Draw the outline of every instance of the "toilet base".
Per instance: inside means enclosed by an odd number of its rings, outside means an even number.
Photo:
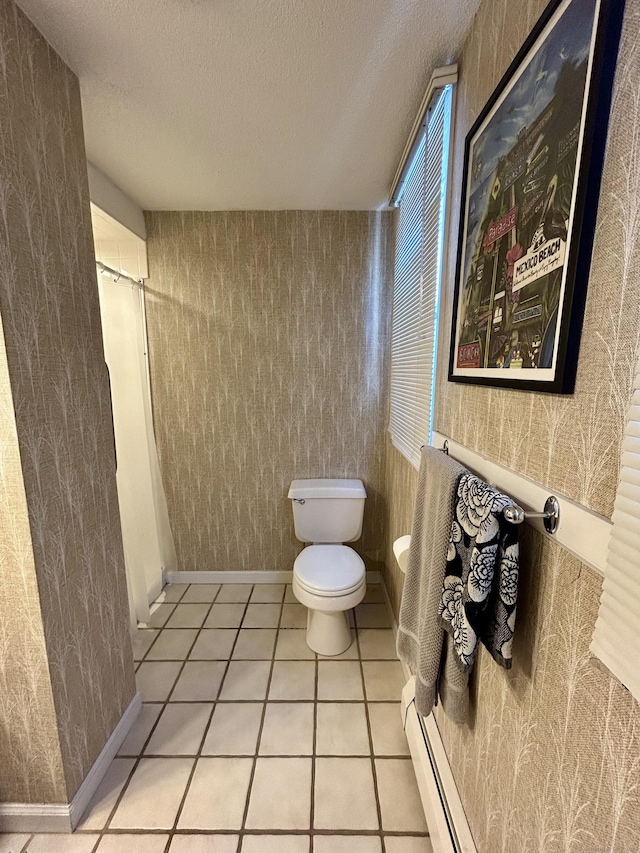
[[[306,642],[311,650],[324,656],[335,656],[339,655],[348,649],[353,641],[349,621],[349,611],[338,611],[330,612],[312,609],[308,609],[307,620]]]

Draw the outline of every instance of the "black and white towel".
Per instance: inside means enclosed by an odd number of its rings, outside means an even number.
[[[454,519],[452,523],[446,570],[439,609],[443,625],[452,638],[458,664],[466,673],[472,669],[478,650],[478,643],[482,642],[497,662],[507,668],[511,668],[513,635],[515,624],[519,568],[518,527],[504,519],[503,509],[513,501],[471,473],[461,477],[458,485]]]

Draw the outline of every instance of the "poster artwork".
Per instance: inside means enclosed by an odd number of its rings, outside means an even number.
[[[540,45],[470,146],[464,261],[461,273],[455,367],[469,369],[480,368],[531,369],[552,367],[570,230],[573,213],[578,155],[596,0],[573,0]]]

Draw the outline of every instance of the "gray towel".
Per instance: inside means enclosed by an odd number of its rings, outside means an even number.
[[[439,678],[442,663],[442,678],[453,680],[440,686],[445,711],[458,723],[466,718],[468,701],[467,676],[448,659],[453,652],[452,644],[447,644],[443,655],[444,632],[438,611],[445,574],[448,546],[454,514],[454,503],[458,484],[466,469],[440,450],[425,445],[422,451],[409,556],[400,610],[397,649],[400,659],[406,663],[416,677],[416,708],[422,716],[428,715],[436,702]]]

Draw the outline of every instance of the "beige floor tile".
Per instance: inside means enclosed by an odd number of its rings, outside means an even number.
[[[175,610],[176,604],[172,603],[162,603],[151,615],[147,625],[151,628],[162,628]]]
[[[156,704],[143,704],[140,712],[135,722],[129,731],[118,752],[118,756],[139,756],[162,710],[162,705]]]
[[[166,628],[200,628],[203,624],[209,610],[210,605],[206,603],[194,604],[187,604],[179,603],[176,607],[166,624]]]
[[[72,836],[65,834],[42,834],[34,836],[27,848],[28,853],[91,853],[100,835],[88,834],[76,835]]]
[[[190,834],[188,835],[174,835],[169,849],[169,853],[236,853],[238,846],[239,836],[235,835],[204,835]]]
[[[269,700],[313,700],[315,695],[315,662],[307,661],[275,661],[273,671],[269,693]]]
[[[356,617],[358,628],[391,628],[391,619],[386,604],[382,603],[362,603],[356,609]]]
[[[176,680],[182,666],[181,662],[143,662],[136,673],[136,679],[137,687],[141,694],[143,702],[165,702]]]
[[[302,629],[307,627],[307,608],[301,604],[297,603],[284,603],[281,622],[281,628]]]
[[[241,828],[253,763],[251,758],[200,758],[197,764],[178,824],[178,828],[185,829],[236,830]]]
[[[388,704],[369,702],[368,708],[374,752],[378,756],[384,755],[395,756],[409,755],[409,749],[405,733],[403,729],[399,703]]]
[[[313,749],[314,707],[312,703],[268,703],[265,716],[259,751],[259,755],[312,755]]]
[[[311,780],[312,758],[258,758],[250,796],[246,825],[248,829],[292,829],[301,830],[310,828]]]
[[[221,584],[192,584],[187,591],[181,600],[181,603],[210,603],[214,601],[221,587]]]
[[[202,755],[255,755],[263,709],[263,703],[223,703],[216,706],[202,751]]]
[[[0,853],[19,853],[30,838],[30,835],[25,835],[15,832],[4,832],[0,834]]]
[[[123,788],[135,764],[134,758],[117,758],[112,761],[94,795],[78,826],[79,829],[100,831],[104,828]]]
[[[170,698],[170,702],[215,701],[226,669],[226,661],[189,661],[185,665]]]
[[[285,588],[285,584],[255,584],[250,600],[251,602],[268,603],[281,603],[284,596]]]
[[[384,602],[384,595],[380,584],[367,585],[367,586],[363,603],[379,603]]]
[[[105,835],[98,846],[96,853],[164,853],[169,836],[164,834],[119,834]]]
[[[375,830],[379,829],[371,763],[368,758],[317,758],[316,763],[314,805],[314,827],[320,829],[351,830]]]
[[[385,843],[386,853],[433,853],[433,849],[430,838],[426,836],[385,836]]]
[[[168,603],[177,603],[188,588],[190,584],[168,584],[164,587],[163,591],[165,595],[164,601]]]
[[[314,844],[313,853],[381,853],[382,849],[381,838],[374,836],[359,836],[353,835],[343,836],[331,835],[327,836],[323,835],[314,836]]]
[[[318,700],[358,700],[362,701],[364,697],[362,683],[362,679],[359,662],[346,662],[323,661],[318,663]]]
[[[359,636],[360,654],[362,659],[386,659],[397,660],[396,644],[392,629],[372,629],[366,628],[358,630]]]
[[[157,629],[138,629],[132,639],[132,645],[133,649],[134,661],[140,661],[144,656],[157,636],[159,632]]]
[[[196,629],[172,629],[164,628],[155,642],[153,646],[147,654],[146,660],[185,660],[190,649],[198,633]]]
[[[356,632],[353,628],[351,632],[352,640],[351,644],[342,654],[329,656],[323,655],[318,655],[318,660],[331,660],[335,661],[346,660],[356,660],[359,658],[357,642],[356,641]]]
[[[244,836],[241,849],[241,853],[309,853],[310,847],[310,840],[309,836],[294,835],[296,836],[276,835],[271,836],[263,834],[261,835],[248,835]]]
[[[414,771],[412,761],[408,759],[376,759],[375,764],[382,819],[382,827],[384,831],[407,832],[428,832]]]
[[[285,603],[297,603],[297,600],[293,592],[292,585],[288,584],[285,590],[285,600],[284,598]]]
[[[189,660],[226,660],[230,657],[237,632],[235,629],[204,629],[200,633],[192,650],[189,656]]]
[[[405,683],[405,679],[401,664],[397,661],[363,661],[363,670],[367,701],[400,701],[401,693]]]
[[[27,834],[7,833],[2,833],[0,836],[0,853],[19,853],[31,836]]]
[[[110,829],[168,829],[172,828],[193,767],[193,758],[143,758],[138,765],[110,824]]]
[[[221,589],[216,599],[216,603],[235,603],[242,602],[246,603],[250,598],[252,591],[252,584],[223,584]]]
[[[239,633],[238,639],[233,652],[233,659],[256,660],[272,660],[274,649],[276,639],[277,629],[255,628],[256,629],[243,627]]]
[[[156,726],[153,734],[145,750],[145,755],[175,756],[180,755],[197,755],[214,706],[207,703],[176,703],[166,705]]]
[[[275,656],[276,660],[315,660],[315,653],[309,647],[306,642],[306,630],[291,629],[279,630]]]
[[[270,661],[232,661],[229,665],[223,684],[219,699],[223,701],[252,700],[265,700],[271,665]]]
[[[238,628],[241,624],[246,605],[243,603],[214,603],[204,625],[205,628]]]
[[[277,628],[279,622],[280,616],[281,605],[273,603],[249,603],[242,624],[243,628]]]
[[[326,703],[320,702],[317,709],[317,723],[316,754],[321,755],[370,755],[370,747],[364,703]]]

